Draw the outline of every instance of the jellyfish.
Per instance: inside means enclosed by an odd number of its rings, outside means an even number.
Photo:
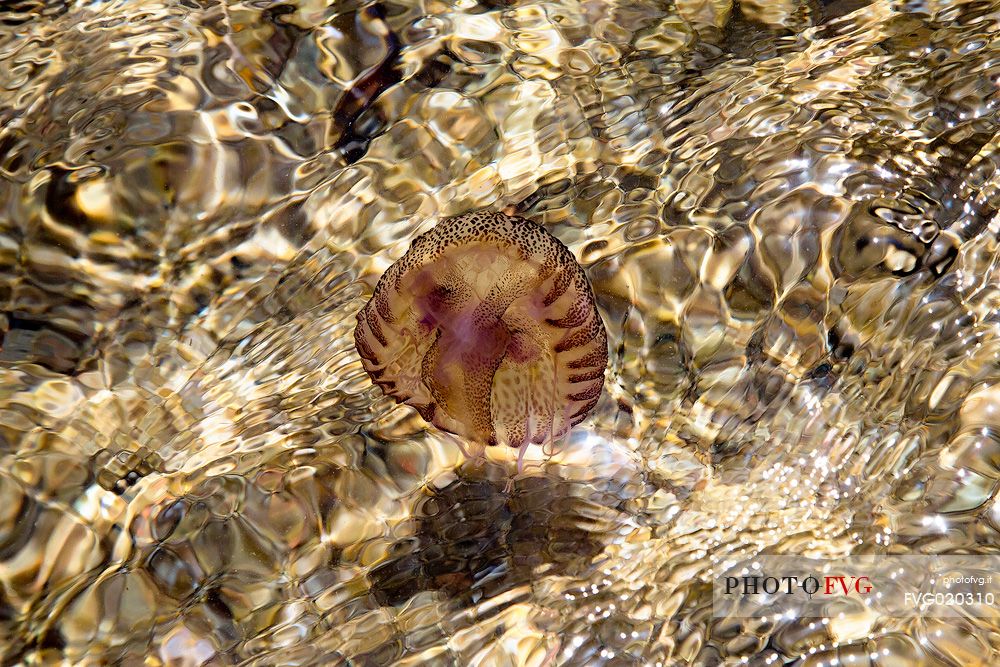
[[[358,313],[354,339],[365,370],[384,393],[416,409],[424,419],[439,428],[484,446],[503,445],[519,449],[519,470],[528,444],[553,444],[588,415],[601,397],[607,360],[607,335],[586,276],[569,249],[535,222],[497,212],[476,212],[443,220],[435,228],[415,239],[408,251],[382,275],[369,302]]]

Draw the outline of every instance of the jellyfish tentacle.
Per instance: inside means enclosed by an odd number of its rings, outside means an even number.
[[[487,335],[479,331],[468,337],[459,337],[449,333],[439,335],[426,354],[422,366],[422,374],[425,384],[436,401],[448,415],[462,414],[472,437],[484,443],[496,438],[490,411],[491,399],[490,392],[496,371],[503,359],[509,336],[502,324],[497,323]]]
[[[524,457],[530,443],[526,441],[526,442],[519,447],[518,455],[517,460],[517,475],[523,474],[524,466]]]

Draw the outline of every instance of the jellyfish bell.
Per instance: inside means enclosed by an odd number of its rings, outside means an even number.
[[[607,336],[585,274],[569,250],[543,228],[527,220],[497,212],[480,212],[449,218],[415,240],[408,251],[380,278],[369,302],[360,310],[354,339],[365,370],[387,395],[415,408],[430,424],[481,445],[504,445],[525,450],[528,444],[554,443],[585,418],[598,402],[603,386],[607,354]]]

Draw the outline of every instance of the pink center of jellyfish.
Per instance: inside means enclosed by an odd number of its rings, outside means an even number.
[[[399,402],[410,405],[435,426],[481,444],[520,447],[557,440],[587,416],[601,396],[607,359],[607,336],[584,272],[564,245],[539,226],[527,220],[498,213],[474,213],[443,220],[437,227],[416,239],[406,254],[383,274],[372,297],[358,315],[355,342],[365,368],[376,384]]]

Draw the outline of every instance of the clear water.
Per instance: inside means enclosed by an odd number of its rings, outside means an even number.
[[[53,2],[5,2],[0,10],[0,650],[3,664],[127,665],[968,665],[1000,662],[997,619],[714,619],[710,578],[721,561],[764,553],[834,557],[854,553],[995,553],[1000,545],[1000,218],[1000,2],[743,0],[484,2]],[[554,452],[533,448],[520,475],[509,451],[467,461],[456,438],[433,428],[374,388],[353,348],[354,319],[382,272],[441,217],[484,208],[506,210],[539,222],[569,247],[588,273],[610,338],[608,381],[595,413]]]

